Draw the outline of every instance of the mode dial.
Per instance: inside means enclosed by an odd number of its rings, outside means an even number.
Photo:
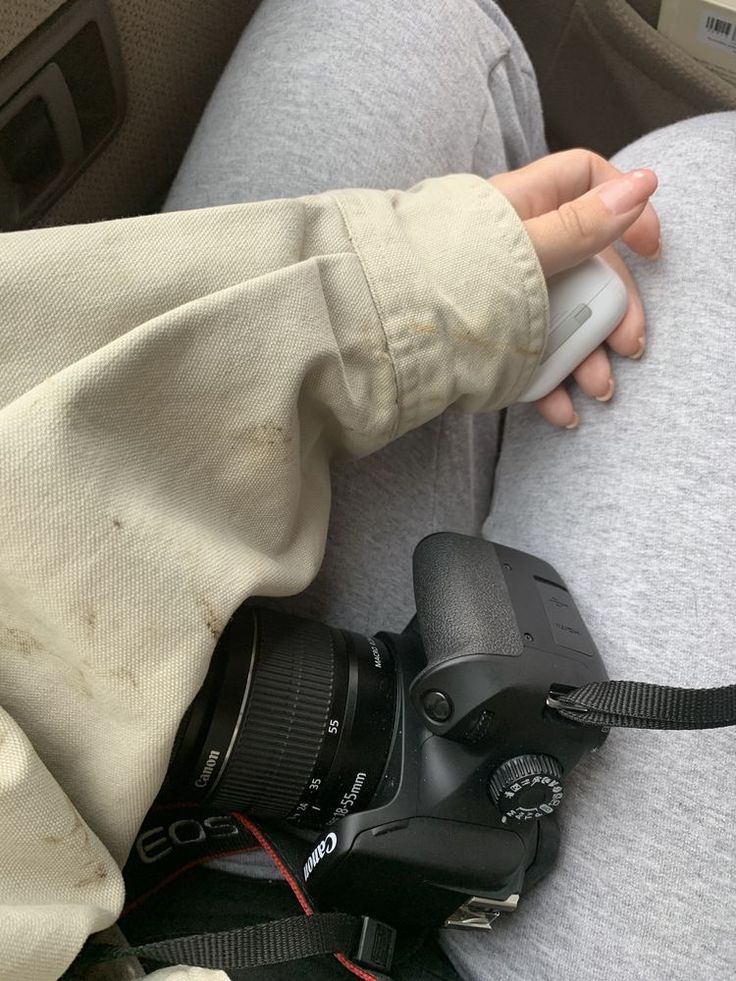
[[[550,814],[560,803],[563,797],[562,768],[556,759],[541,755],[525,755],[508,760],[499,766],[493,774],[489,783],[490,796],[504,817],[522,821],[538,819]]]

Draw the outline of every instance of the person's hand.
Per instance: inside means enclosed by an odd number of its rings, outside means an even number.
[[[520,169],[493,177],[489,182],[505,195],[524,222],[546,277],[575,266],[595,254],[602,254],[625,282],[629,296],[629,306],[624,318],[606,341],[614,353],[636,359],[643,355],[645,343],[645,320],[642,302],[632,276],[612,245],[620,237],[632,251],[655,259],[661,250],[660,225],[656,212],[648,202],[657,187],[657,176],[650,170],[636,170],[624,175],[601,157],[589,151],[576,149],[550,155]],[[583,393],[602,401],[607,401],[613,396],[614,382],[607,352],[600,346],[572,374]],[[579,420],[565,386],[560,386],[536,403],[542,416],[556,427],[575,428]]]

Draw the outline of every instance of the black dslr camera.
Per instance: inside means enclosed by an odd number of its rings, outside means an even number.
[[[584,754],[602,745],[608,730],[567,721],[551,708],[555,694],[607,679],[606,669],[563,581],[549,565],[525,553],[474,538],[442,533],[423,539],[414,552],[416,615],[402,634],[380,633],[370,638],[248,604],[237,610],[220,637],[206,681],[182,722],[172,755],[169,783],[190,800],[236,809],[292,829],[304,840],[304,880],[317,905],[373,917],[391,924],[487,926],[500,912],[514,910],[519,897],[550,869],[558,848],[559,834],[554,811],[562,799],[564,778]]]

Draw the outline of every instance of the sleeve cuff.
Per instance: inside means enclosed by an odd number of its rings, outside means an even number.
[[[486,181],[473,175],[454,175],[425,181],[408,191],[347,190],[334,193],[364,270],[385,334],[398,379],[399,435],[431,419],[451,404],[468,412],[500,409],[514,402],[524,392],[542,356],[546,342],[549,314],[547,288],[538,258],[523,225],[507,198]]]

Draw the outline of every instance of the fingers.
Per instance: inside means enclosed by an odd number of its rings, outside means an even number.
[[[649,170],[637,170],[607,182],[571,201],[563,202],[557,209],[525,221],[525,227],[539,258],[544,274],[548,277],[560,271],[574,267],[586,259],[602,251],[624,235],[643,214],[651,195],[657,188],[657,176]]]
[[[585,395],[600,401],[608,401],[612,398],[614,390],[614,382],[608,357],[603,348],[599,347],[575,369],[573,375],[578,386]]]
[[[558,386],[554,391],[536,402],[537,409],[545,420],[556,427],[574,429],[577,425],[579,420],[568,391],[562,386]]]
[[[650,170],[637,170],[624,175],[601,157],[586,150],[573,150],[548,156],[521,169],[494,177],[491,181],[509,200],[523,221],[547,277],[576,265],[600,252],[625,282],[629,299],[626,315],[608,339],[609,347],[619,355],[636,358],[643,354],[645,341],[645,321],[643,305],[636,285],[624,262],[612,246],[619,238],[637,253],[653,257],[659,254],[661,238],[659,219],[649,200],[657,187],[657,176]],[[575,380],[584,394],[603,402],[612,399],[615,385],[605,348],[599,348],[573,372]],[[569,392],[562,385],[536,403],[540,414],[555,427],[575,428],[579,422]]]
[[[645,344],[645,313],[639,292],[635,282],[627,266],[613,246],[603,252],[602,256],[614,269],[625,283],[629,298],[629,305],[626,314],[621,322],[608,338],[607,343],[615,353],[621,356],[633,358],[641,357]]]
[[[599,155],[583,149],[574,149],[549,155],[522,168],[493,177],[490,182],[507,197],[521,218],[525,221],[556,210],[565,203],[579,198],[595,187],[622,176],[622,172]],[[624,241],[634,251],[647,256],[656,254],[660,238],[659,218],[651,204],[647,204],[641,214],[623,234]]]
[[[603,348],[598,348],[574,372],[575,381],[584,394],[601,401],[608,401],[612,398],[615,387],[608,358]],[[536,406],[544,419],[558,428],[576,428],[579,422],[571,396],[564,386],[559,386],[552,393],[537,401]]]

